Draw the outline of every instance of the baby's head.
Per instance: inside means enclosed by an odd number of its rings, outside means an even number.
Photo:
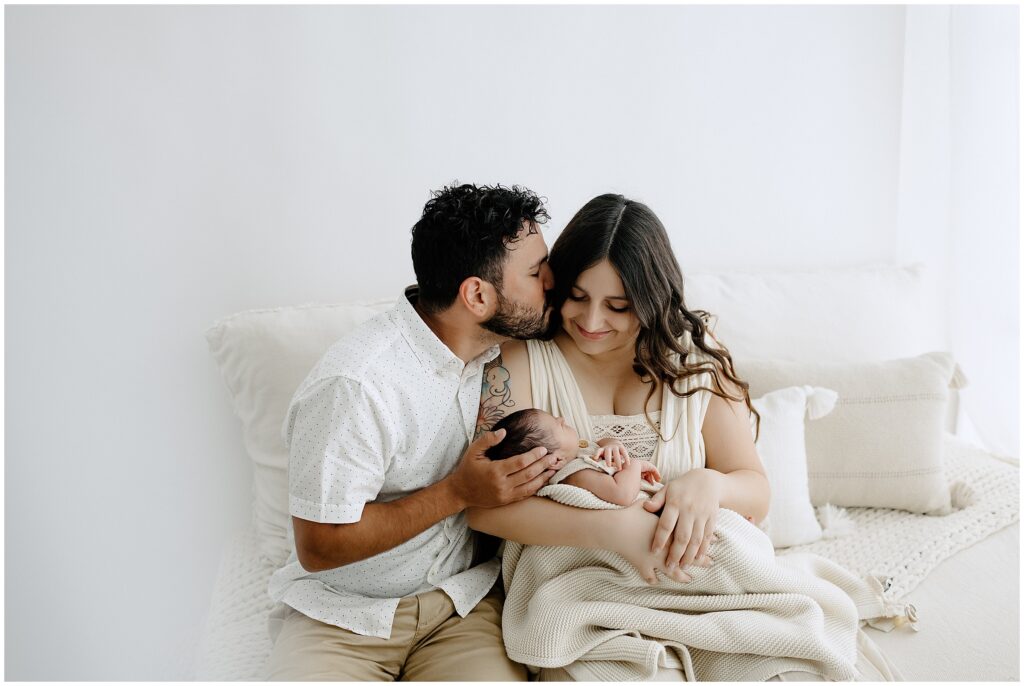
[[[576,430],[563,419],[537,409],[524,409],[504,417],[495,424],[491,431],[505,429],[506,435],[502,441],[485,451],[485,455],[493,460],[506,459],[526,452],[539,446],[547,448],[549,455],[554,454],[559,458],[555,468],[559,468],[575,457],[579,451],[579,439]]]

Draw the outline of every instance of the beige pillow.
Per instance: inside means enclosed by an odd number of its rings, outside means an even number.
[[[805,385],[835,389],[839,397],[834,411],[806,426],[806,439],[809,491],[813,505],[884,507],[928,514],[945,514],[951,512],[950,491],[943,469],[941,445],[949,388],[962,388],[967,381],[949,353],[935,352],[912,358],[879,362],[835,364],[756,360],[736,360],[736,372],[749,385],[752,398],[782,388]]]
[[[287,537],[291,526],[288,508],[288,453],[281,435],[285,414],[295,391],[327,349],[354,327],[391,306],[393,301],[378,301],[371,303],[340,305],[308,305],[242,312],[219,320],[206,332],[209,348],[219,367],[231,395],[234,411],[241,421],[244,444],[253,465],[253,517],[261,551],[268,560],[280,565],[291,551]]]

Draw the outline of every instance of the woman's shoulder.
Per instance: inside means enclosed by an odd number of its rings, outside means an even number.
[[[554,345],[554,341],[550,340],[531,339],[527,340],[517,339],[511,339],[501,344],[500,349],[503,355],[507,353],[527,355],[532,351],[542,350]]]
[[[525,368],[527,376],[529,372],[529,356],[526,341],[518,340],[512,340],[501,345],[499,354],[491,364],[492,366],[497,365],[507,369],[510,375],[516,377],[520,376]]]
[[[555,345],[552,341],[532,340],[511,340],[501,344],[499,356],[507,366],[511,364],[518,369],[525,369],[528,374],[530,362],[538,357],[543,358],[547,356],[551,347]]]
[[[527,341],[515,339],[511,339],[501,344],[500,349],[500,353],[502,357],[514,356],[527,354]]]
[[[515,340],[503,343],[497,356],[485,365],[483,382],[482,403],[501,407],[501,414],[506,414],[513,410],[532,406],[531,402],[530,365],[526,342]]]

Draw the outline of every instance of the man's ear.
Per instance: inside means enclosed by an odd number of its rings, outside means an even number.
[[[476,276],[472,276],[465,279],[460,285],[457,299],[472,315],[481,320],[489,318],[497,306],[497,292],[492,284]]]

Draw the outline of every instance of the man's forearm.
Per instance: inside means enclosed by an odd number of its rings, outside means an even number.
[[[325,524],[316,526],[314,540],[300,542],[297,528],[296,533],[297,549],[302,548],[305,554],[300,562],[307,571],[314,572],[335,568],[363,560],[401,545],[443,519],[464,509],[465,505],[455,494],[449,479],[445,479],[400,499],[384,503],[369,503],[364,506],[360,521],[347,524]]]

